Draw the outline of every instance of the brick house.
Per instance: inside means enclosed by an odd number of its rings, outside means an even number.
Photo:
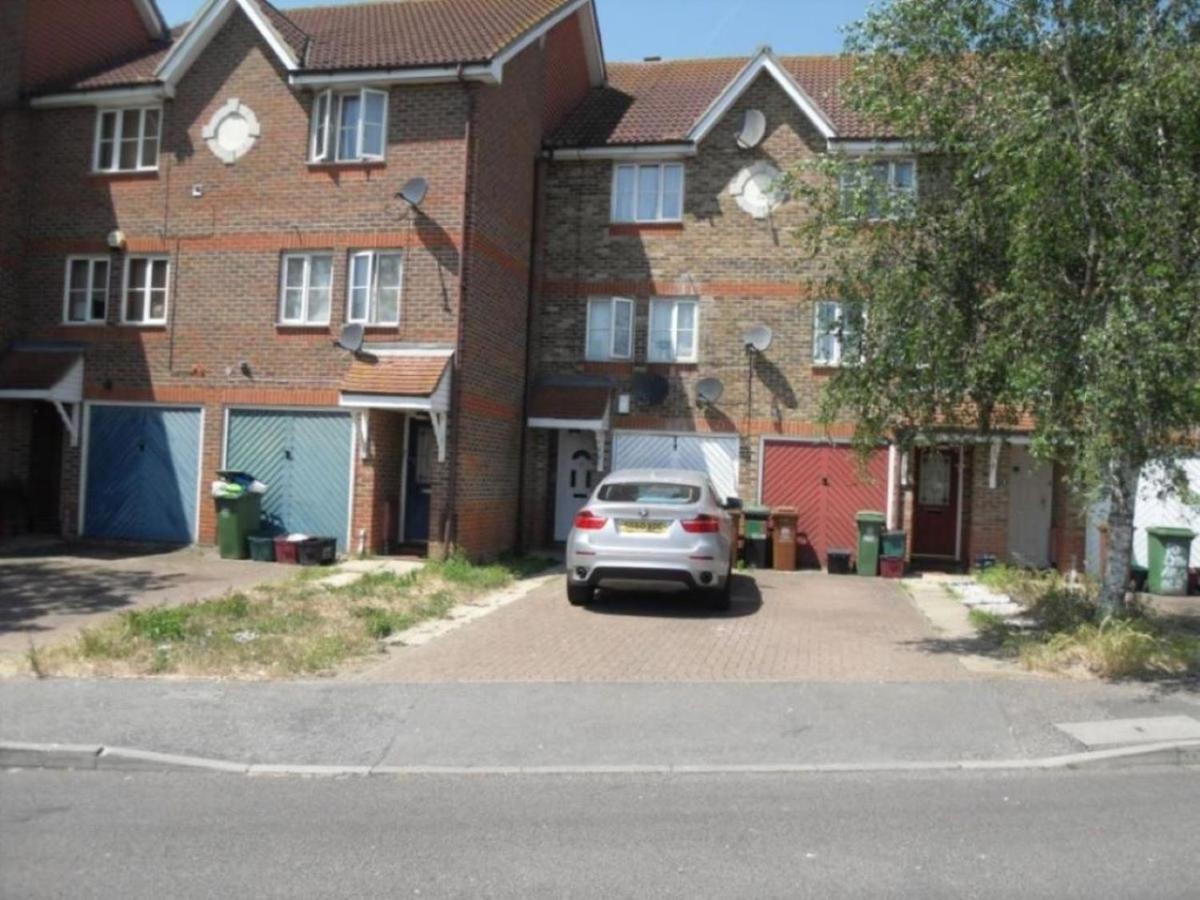
[[[788,232],[806,213],[773,191],[773,176],[830,150],[871,157],[890,191],[916,192],[921,164],[839,102],[849,63],[837,57],[723,59],[605,65],[593,0],[438,0],[277,11],[267,0],[207,0],[188,27],[168,31],[152,0],[17,0],[0,13],[0,349],[0,534],[29,528],[100,537],[212,542],[215,524],[205,486],[219,468],[247,469],[270,484],[266,510],[279,528],[336,536],[343,552],[457,545],[478,556],[560,540],[597,474],[613,467],[681,465],[706,469],[726,493],[800,509],[806,563],[853,541],[853,511],[876,507],[909,532],[914,556],[959,563],[984,553],[1070,566],[1083,540],[1054,473],[1031,462],[1019,432],[985,446],[952,434],[906,458],[885,446],[860,470],[846,445],[848,424],[828,434],[815,423],[821,388],[843,359],[853,316],[814,291],[814,263],[800,263]]]
[[[765,47],[753,58],[609,64],[607,84],[594,90],[549,139],[543,169],[531,340],[530,452],[525,463],[525,517],[533,544],[562,539],[600,470],[648,466],[702,468],[726,494],[799,509],[800,560],[817,566],[830,548],[854,546],[856,510],[877,509],[909,534],[911,556],[926,563],[963,564],[981,555],[1068,567],[1082,563],[1082,529],[1053,470],[1029,457],[1027,435],[1015,432],[983,445],[951,433],[907,456],[883,446],[861,467],[848,444],[849,424],[827,431],[816,422],[822,386],[850,354],[854,314],[815,290],[818,263],[803,260],[789,234],[806,214],[801,205],[775,193],[774,178],[830,151],[871,158],[876,175],[892,192],[917,192],[922,162],[891,135],[879,134],[841,102],[838,90],[851,64],[840,57],[778,57]]]
[[[223,467],[248,470],[269,483],[266,510],[280,529],[336,536],[342,551],[388,551],[402,545],[460,545],[476,555],[493,554],[516,545],[535,171],[541,145],[605,74],[592,0],[447,0],[278,11],[265,0],[207,0],[187,27],[168,31],[152,0],[20,0],[4,4],[1,32],[0,239],[0,435],[0,529],[7,533],[32,528],[93,537],[212,542],[215,524],[206,484]]]

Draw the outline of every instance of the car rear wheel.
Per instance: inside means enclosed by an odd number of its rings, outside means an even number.
[[[726,612],[730,610],[732,605],[732,566],[725,578],[724,585],[720,588],[708,592],[709,607],[718,612]]]
[[[567,588],[567,595],[569,603],[573,606],[584,606],[591,602],[594,596],[594,590],[591,586],[585,585],[576,585],[568,583]]]

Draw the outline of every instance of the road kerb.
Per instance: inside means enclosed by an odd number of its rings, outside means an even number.
[[[1200,739],[1133,746],[1030,759],[865,762],[843,763],[660,764],[589,764],[474,766],[406,765],[266,764],[241,762],[101,745],[0,741],[0,769],[116,769],[148,771],[192,771],[255,776],[345,777],[574,776],[634,775],[643,776],[764,775],[794,774],[799,775],[889,773],[1020,771],[1147,766],[1200,766]]]

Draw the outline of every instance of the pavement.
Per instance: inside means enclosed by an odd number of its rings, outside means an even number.
[[[40,646],[71,640],[81,628],[93,624],[106,615],[120,611],[157,605],[203,600],[286,576],[288,572],[273,564],[219,559],[215,548],[177,548],[161,545],[43,542],[36,544],[27,543],[0,545],[0,672],[6,661],[22,658],[33,644]]]
[[[361,779],[245,778],[195,774],[20,771],[0,774],[0,896],[48,898],[492,896],[496,897],[680,897],[1191,898],[1200,893],[1200,778],[1193,769],[1143,770],[1117,772],[799,775],[424,777]]]
[[[553,579],[521,600],[423,646],[400,648],[390,653],[386,661],[354,676],[366,680],[385,682],[824,682],[949,682],[971,677],[897,582],[817,573],[767,571],[735,575],[733,603],[729,613],[713,613],[688,593],[600,593],[598,602],[581,609],[566,602],[562,579]]]

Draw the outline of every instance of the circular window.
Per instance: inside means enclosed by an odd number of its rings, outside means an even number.
[[[730,193],[735,197],[739,207],[756,219],[761,219],[766,217],[788,199],[786,192],[779,187],[780,172],[776,167],[765,161],[760,161],[741,170],[730,184]]]
[[[227,164],[232,164],[252,148],[260,134],[260,128],[257,118],[251,109],[235,98],[230,100],[215,112],[201,133],[212,153]]]

